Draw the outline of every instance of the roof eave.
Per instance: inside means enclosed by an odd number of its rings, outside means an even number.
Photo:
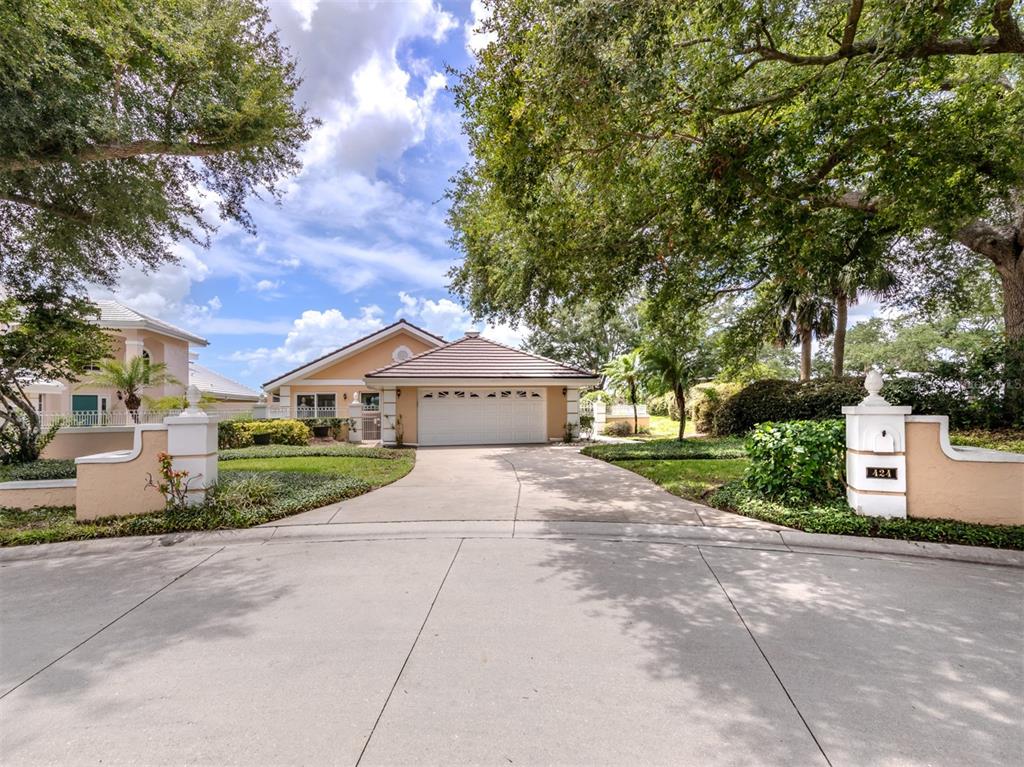
[[[595,385],[600,382],[600,377],[596,376],[466,376],[435,376],[425,377],[407,376],[403,377],[393,376],[378,376],[366,375],[363,382],[369,386],[463,386],[468,388],[477,387],[506,386],[570,386],[577,387]]]

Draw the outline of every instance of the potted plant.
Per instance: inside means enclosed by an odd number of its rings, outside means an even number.
[[[319,438],[326,438],[330,435],[331,425],[328,419],[315,419],[310,424],[314,437]]]
[[[254,445],[263,446],[270,445],[272,436],[270,433],[255,433],[253,436]]]

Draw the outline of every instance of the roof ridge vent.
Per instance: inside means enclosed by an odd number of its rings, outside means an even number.
[[[479,331],[466,331],[465,333],[465,337],[470,338],[477,338],[481,335]]]

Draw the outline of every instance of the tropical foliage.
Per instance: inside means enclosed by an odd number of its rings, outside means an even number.
[[[181,382],[170,373],[166,364],[161,362],[151,362],[149,358],[144,356],[137,356],[123,362],[115,359],[104,359],[97,363],[98,371],[88,376],[88,384],[115,390],[118,400],[122,402],[134,421],[138,422],[138,412],[143,400],[143,392],[150,387],[159,387],[169,384],[181,386]]]
[[[498,319],[541,317],[557,307],[589,300],[618,303],[624,294],[697,306],[725,292],[743,293],[771,281],[803,292],[806,282],[827,292],[833,276],[848,268],[859,274],[880,267],[927,278],[926,292],[943,293],[966,253],[998,274],[1003,296],[1006,351],[1003,382],[1024,380],[1024,152],[1024,42],[1019,5],[1010,0],[969,0],[955,4],[852,0],[812,4],[790,0],[724,4],[715,0],[600,3],[553,0],[495,0],[488,28],[495,38],[455,87],[472,158],[451,188],[451,220],[463,258],[452,283],[476,314]],[[1024,388],[1008,385],[1005,396],[1012,418],[1024,411]],[[866,231],[875,242],[861,248],[849,234]]]

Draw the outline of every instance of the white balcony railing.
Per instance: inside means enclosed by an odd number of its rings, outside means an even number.
[[[307,406],[296,406],[295,418],[302,420],[306,420],[318,418],[333,418],[338,417],[336,406],[311,407]]]
[[[82,411],[58,413],[51,412],[39,414],[41,428],[45,431],[57,423],[62,427],[121,426],[131,426],[137,424],[161,423],[165,417],[179,414],[181,410],[159,411],[139,410],[134,416],[126,411],[120,410],[115,412],[99,411]]]

